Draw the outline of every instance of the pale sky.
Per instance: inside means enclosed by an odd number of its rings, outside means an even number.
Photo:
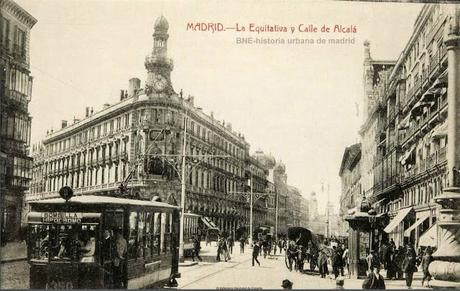
[[[38,142],[50,128],[58,129],[62,119],[71,121],[73,117],[82,118],[86,106],[93,106],[97,112],[104,104],[118,101],[120,89],[127,89],[129,78],[140,77],[143,86],[146,76],[144,57],[151,52],[153,44],[152,36],[155,19],[163,13],[169,23],[168,55],[174,60],[172,79],[174,89],[195,96],[195,104],[207,112],[213,111],[217,119],[232,123],[233,129],[244,134],[251,145],[251,152],[261,149],[272,154],[286,165],[289,184],[298,187],[307,199],[311,191],[316,191],[321,213],[326,205],[327,195],[320,194],[321,180],[330,185],[330,200],[338,207],[341,188],[338,173],[344,148],[358,141],[358,129],[362,119],[356,115],[356,101],[361,108],[363,92],[362,81],[363,41],[367,39],[371,44],[371,55],[377,59],[397,59],[409,38],[422,4],[329,2],[321,1],[149,1],[131,0],[119,1],[97,0],[14,0],[38,20],[31,33],[31,67],[34,83],[30,112],[33,117],[32,128],[32,142]],[[251,23],[297,27],[301,24],[318,26],[340,24],[346,27],[353,25],[358,29],[356,34],[320,33],[258,33],[229,31],[212,33],[185,30],[188,22],[222,23],[226,27]],[[261,44],[245,45],[235,43],[237,37],[282,38],[338,38],[343,36],[355,38],[355,44],[341,45],[265,45]]]

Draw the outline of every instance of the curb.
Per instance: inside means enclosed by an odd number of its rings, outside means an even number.
[[[198,262],[193,262],[193,261],[191,262],[185,262],[179,263],[179,267],[188,267],[193,266],[198,264]]]
[[[17,258],[2,258],[0,262],[0,264],[15,262],[28,260],[27,259],[27,257],[19,257]]]

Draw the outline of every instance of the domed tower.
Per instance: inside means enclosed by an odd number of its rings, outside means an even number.
[[[170,95],[175,93],[171,83],[171,79],[170,76],[173,69],[173,60],[167,57],[167,41],[169,37],[168,31],[169,25],[165,17],[162,15],[155,21],[153,37],[154,41],[152,54],[146,57],[145,66],[148,72],[146,84],[146,92],[148,95],[152,94],[163,94]]]

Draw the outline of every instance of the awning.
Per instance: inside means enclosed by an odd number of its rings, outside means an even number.
[[[443,124],[439,126],[434,129],[432,134],[431,137],[432,141],[437,140],[443,137],[447,136],[447,126],[448,126],[447,122],[444,122]]]
[[[420,218],[404,232],[404,236],[409,237],[410,237],[410,235],[411,231],[415,229],[428,218],[430,217],[430,213],[429,212],[425,212],[427,213],[422,214]]]
[[[420,236],[418,244],[420,246],[428,247],[426,246],[436,247],[437,245],[437,224],[435,223],[424,233]]]
[[[212,220],[210,218],[206,217],[201,217],[201,219],[208,229],[209,228],[216,228],[216,226]]]
[[[434,83],[432,87],[433,88],[442,88],[447,87],[448,81],[448,75],[447,70],[439,76]]]
[[[400,209],[394,219],[390,221],[390,222],[386,227],[384,230],[386,233],[391,233],[400,223],[409,213],[413,208],[411,207],[407,207],[409,208]]]

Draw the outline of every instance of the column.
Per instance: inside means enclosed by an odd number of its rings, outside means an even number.
[[[447,29],[447,34],[444,41],[447,48],[448,60],[448,89],[447,93],[448,109],[448,142],[447,153],[448,187],[444,188],[442,195],[435,198],[435,202],[440,205],[437,215],[438,238],[438,249],[433,255],[435,261],[429,265],[429,270],[435,280],[430,283],[434,287],[447,287],[460,288],[460,185],[459,181],[460,175],[460,101],[459,103],[460,94],[460,7],[454,5],[450,7],[448,22],[446,23]]]

